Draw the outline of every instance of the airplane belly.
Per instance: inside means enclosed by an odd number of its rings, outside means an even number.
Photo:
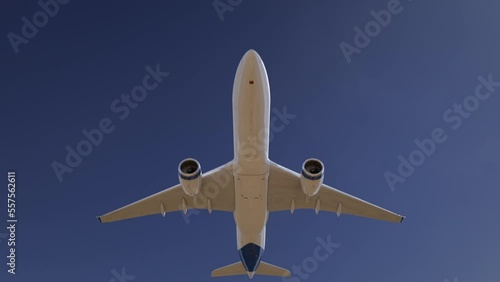
[[[238,249],[239,249],[249,243],[253,243],[263,248],[265,247],[265,227],[268,219],[267,200],[267,186],[268,174],[247,176],[248,175],[239,175],[235,174],[235,209],[234,216],[236,224],[238,239]]]

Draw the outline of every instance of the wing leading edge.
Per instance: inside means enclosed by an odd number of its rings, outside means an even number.
[[[133,218],[155,214],[163,214],[174,211],[182,211],[186,212],[189,209],[207,209],[210,213],[212,210],[225,211],[234,211],[234,181],[232,173],[232,164],[231,162],[212,170],[205,174],[202,174],[202,186],[199,194],[194,197],[189,196],[185,194],[180,184],[171,187],[150,196],[98,217],[99,220],[104,223]]]
[[[269,175],[268,198],[268,210],[271,212],[276,211],[300,209],[312,209],[324,211],[335,212],[339,215],[341,214],[347,214],[393,222],[402,222],[405,217],[392,212],[353,196],[338,190],[327,185],[323,184],[318,193],[306,200],[306,195],[302,192],[299,174],[275,163],[271,162]]]

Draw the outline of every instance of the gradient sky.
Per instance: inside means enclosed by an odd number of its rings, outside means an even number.
[[[267,246],[262,260],[290,269],[312,255],[319,237],[341,244],[308,278],[289,281],[316,281],[453,282],[491,282],[500,280],[500,229],[498,215],[500,172],[500,110],[500,86],[457,126],[457,114],[452,112],[453,123],[444,119],[442,115],[475,93],[479,76],[500,82],[499,1],[472,1],[401,1],[401,11],[348,62],[340,49],[341,41],[354,46],[355,26],[363,29],[373,18],[370,12],[385,9],[391,1],[229,1],[236,5],[219,17],[212,1],[72,1],[63,5],[33,37],[13,48],[8,33],[22,36],[23,16],[30,20],[41,8],[36,1],[6,1],[1,4],[1,50],[1,172],[4,176],[0,196],[0,281],[121,281],[114,276],[123,270],[137,281],[211,281],[211,270],[237,261],[235,224],[231,213],[201,211],[189,217],[189,225],[179,212],[101,225],[95,217],[176,184],[178,162],[187,156],[198,159],[205,172],[233,158],[231,101],[233,78],[240,59],[248,49],[256,49],[267,67],[271,88],[271,107],[297,115],[282,131],[276,133],[270,145],[270,159],[298,172],[304,159],[317,156],[326,165],[325,183],[408,217],[402,225],[349,216],[309,211],[271,213],[267,228]],[[50,164],[65,161],[66,145],[74,148],[84,137],[81,131],[97,128],[101,119],[108,117],[116,128],[60,182]],[[398,173],[399,155],[406,159],[417,147],[413,140],[430,138],[435,128],[441,128],[448,138],[392,191],[383,174],[387,172]],[[142,82],[147,65],[171,73],[123,120],[109,108],[112,102]],[[6,216],[7,170],[17,171],[17,275],[7,274]],[[216,279],[220,281],[249,281],[247,276]],[[284,281],[280,278],[256,276],[253,281]]]

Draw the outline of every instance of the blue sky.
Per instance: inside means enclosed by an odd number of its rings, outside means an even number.
[[[194,156],[206,171],[229,161],[233,155],[231,98],[233,79],[239,60],[248,49],[255,49],[265,62],[270,81],[272,107],[297,115],[270,143],[270,159],[297,171],[305,158],[318,157],[326,165],[325,183],[406,216],[405,223],[399,225],[356,217],[306,211],[271,213],[267,229],[267,245],[263,260],[287,268],[303,264],[326,238],[340,245],[306,277],[294,273],[292,281],[470,281],[487,282],[500,280],[500,230],[498,217],[500,153],[499,145],[500,70],[499,3],[495,1],[357,1],[172,1],[163,2],[69,1],[50,6],[52,15],[44,19],[42,7],[35,1],[9,1],[2,3],[0,112],[2,116],[1,166],[4,176],[0,208],[0,279],[6,281],[209,281],[211,270],[238,260],[234,221],[231,213],[201,211],[186,218],[179,213],[141,218],[101,225],[94,217],[176,184],[176,168],[181,159]],[[58,178],[51,164],[65,162],[66,146],[74,148],[85,138],[81,131],[97,128],[103,119],[110,119],[113,129],[74,169]],[[17,177],[16,275],[7,274],[7,170],[15,169]],[[168,73],[124,119],[111,109],[112,102],[142,83],[148,66]],[[435,129],[441,132],[434,149],[419,154],[415,140],[432,139]],[[384,25],[371,23],[381,10],[394,12]],[[356,26],[365,34],[367,25],[373,28],[368,44],[356,36]],[[23,16],[32,24],[34,15],[41,27],[23,32]],[[419,164],[399,173],[400,157]],[[358,50],[347,57],[340,46],[343,42]],[[385,177],[389,172],[400,178],[391,187]],[[247,276],[217,279],[221,281],[247,281]],[[283,281],[279,278],[255,277],[259,281]]]

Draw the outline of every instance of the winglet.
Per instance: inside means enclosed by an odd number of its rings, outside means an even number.
[[[98,216],[97,219],[98,219],[101,224],[102,222],[102,220],[100,216]]]
[[[401,216],[401,217],[400,223],[404,222],[403,221],[406,217],[405,216]]]

